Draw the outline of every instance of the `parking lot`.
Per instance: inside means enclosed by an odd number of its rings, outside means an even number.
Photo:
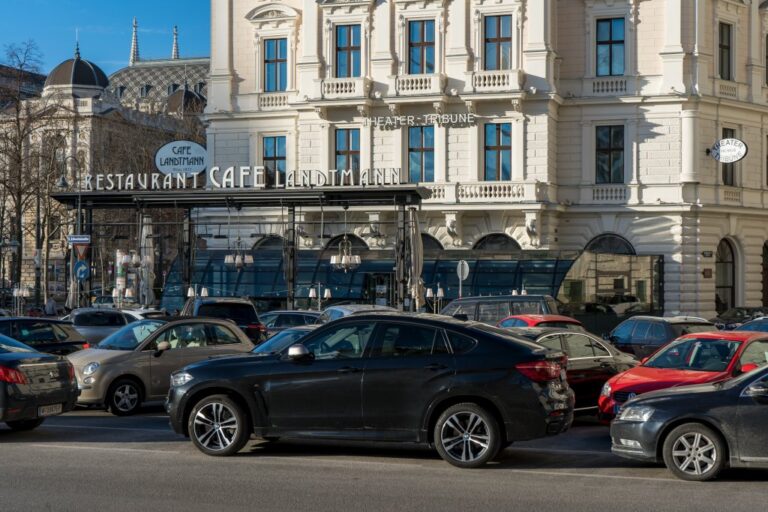
[[[500,455],[497,462],[480,470],[461,470],[451,467],[429,450],[398,446],[387,447],[320,442],[311,444],[285,441],[276,444],[252,443],[236,457],[226,459],[203,456],[189,442],[171,432],[161,407],[146,407],[137,417],[117,418],[103,411],[80,409],[60,417],[51,418],[38,430],[19,434],[0,428],[2,459],[0,466],[0,508],[3,512],[39,510],[70,511],[93,509],[124,510],[367,510],[506,510],[567,511],[622,510],[689,510],[764,509],[766,471],[728,471],[717,482],[698,484],[675,480],[664,468],[620,459],[610,454],[607,428],[584,420],[563,436],[511,446]]]

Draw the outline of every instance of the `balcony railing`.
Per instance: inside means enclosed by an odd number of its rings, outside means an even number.
[[[612,96],[625,95],[627,92],[627,79],[623,77],[607,77],[605,78],[596,78],[592,80],[591,87],[592,85],[591,91],[592,95],[599,95]]]
[[[475,92],[502,92],[517,91],[521,90],[524,82],[524,73],[520,70],[496,70],[492,71],[480,71],[473,73],[472,80],[473,87]]]
[[[531,182],[519,182],[481,182],[459,183],[420,183],[419,186],[426,187],[431,193],[431,197],[424,202],[430,204],[484,203],[491,204],[497,203],[501,204],[518,203],[534,201],[548,201],[548,188],[541,183]]]
[[[738,100],[739,98],[739,87],[737,83],[731,81],[723,80],[717,80],[717,92],[719,96],[724,97],[731,99]]]
[[[264,93],[259,96],[259,110],[272,110],[284,108],[288,105],[288,93],[284,92],[271,92],[267,93]]]
[[[592,201],[599,203],[613,203],[613,204],[626,202],[628,197],[628,190],[626,185],[595,185],[592,189]]]
[[[351,77],[349,78],[333,78],[325,79],[322,84],[322,90],[323,98],[328,99],[362,98],[367,96],[370,88],[370,83],[367,78],[359,77]]]
[[[443,75],[439,74],[422,74],[418,75],[409,75],[397,76],[396,83],[397,94],[401,96],[433,94],[442,94],[445,83],[445,79]]]

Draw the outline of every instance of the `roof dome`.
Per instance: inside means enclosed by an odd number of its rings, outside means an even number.
[[[104,89],[109,85],[109,81],[105,73],[96,65],[86,60],[81,59],[78,47],[75,54],[75,58],[67,60],[58,65],[49,75],[45,83],[45,87],[66,87],[79,88],[83,87]]]
[[[202,113],[206,105],[206,101],[204,97],[192,91],[186,85],[177,90],[168,97],[166,104],[166,109],[167,113],[175,114],[192,113]]]

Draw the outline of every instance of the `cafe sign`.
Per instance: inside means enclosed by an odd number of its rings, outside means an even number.
[[[709,150],[709,155],[720,163],[728,164],[737,162],[743,159],[748,154],[748,147],[743,141],[733,138],[725,138],[715,143]]]
[[[170,142],[162,147],[156,152],[155,159],[155,164],[158,171],[165,175],[195,175],[207,169],[207,150],[202,146],[194,142],[181,140]]]

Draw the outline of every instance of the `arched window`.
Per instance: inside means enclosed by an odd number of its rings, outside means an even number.
[[[717,248],[715,265],[716,297],[715,295],[716,309],[718,314],[734,306],[736,301],[736,292],[735,285],[736,267],[735,252],[732,243],[726,239],[722,239]]]
[[[254,244],[253,249],[266,250],[282,250],[284,245],[285,239],[277,235],[268,235],[261,238]]]
[[[474,246],[473,250],[492,252],[504,252],[519,251],[521,248],[517,242],[506,234],[490,234],[480,239]]]
[[[592,239],[585,248],[585,251],[602,254],[611,254],[634,255],[636,254],[635,250],[631,244],[621,236],[613,234],[603,234]]]
[[[441,243],[434,237],[428,234],[423,233],[421,235],[424,252],[429,252],[442,251],[443,247]]]

